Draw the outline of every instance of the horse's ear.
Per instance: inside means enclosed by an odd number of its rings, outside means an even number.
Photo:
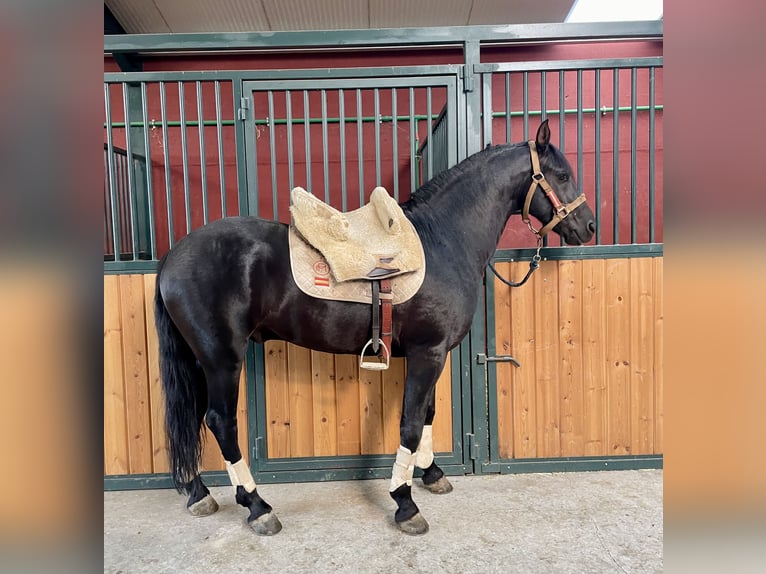
[[[545,119],[540,125],[537,131],[536,138],[536,145],[537,151],[541,154],[545,152],[549,144],[550,140],[550,129],[548,123],[548,119]]]

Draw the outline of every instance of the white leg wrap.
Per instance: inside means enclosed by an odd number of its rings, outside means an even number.
[[[391,493],[404,484],[411,485],[414,469],[416,454],[412,453],[409,449],[400,445],[396,454],[396,459],[393,467],[390,488]]]
[[[433,461],[434,457],[433,452],[433,430],[432,425],[425,425],[419,445],[417,449],[415,465],[421,469],[425,469],[429,467]]]
[[[247,492],[252,492],[256,489],[256,485],[249,468],[243,458],[233,464],[226,460],[226,468],[235,491],[238,485],[243,486]]]

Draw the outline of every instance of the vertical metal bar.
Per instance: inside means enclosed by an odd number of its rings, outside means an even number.
[[[227,216],[227,205],[225,179],[225,171],[223,137],[221,106],[220,81],[216,80],[214,83],[215,91],[216,115],[217,142],[218,148],[218,158],[220,186],[222,218]]]
[[[656,240],[655,229],[655,67],[649,68],[649,242],[653,244]]]
[[[416,126],[415,111],[414,88],[410,87],[409,90],[409,125],[410,147],[410,177],[411,179],[410,194],[414,192],[418,188],[417,169],[417,149]]]
[[[342,88],[339,91],[339,126],[340,130],[339,134],[340,144],[340,157],[341,179],[341,199],[342,203],[341,207],[343,212],[347,212],[347,195],[346,172],[346,156],[345,125],[345,109],[344,92]]]
[[[203,212],[203,223],[207,224],[209,219],[208,214],[207,180],[206,173],[206,156],[204,134],[204,115],[202,95],[202,85],[201,81],[196,81],[197,112],[198,118],[199,145],[200,149],[200,164]]]
[[[602,242],[601,235],[601,115],[600,106],[601,79],[600,77],[601,69],[594,70],[595,78],[595,102],[594,106],[595,130],[594,145],[595,143],[595,158],[594,175],[595,179],[594,186],[595,190],[596,228],[596,244],[600,246]]]
[[[145,168],[146,172],[146,186],[148,205],[148,214],[150,238],[150,253],[153,260],[157,260],[156,236],[153,197],[152,174],[152,166],[150,146],[150,133],[147,102],[147,87],[146,82],[141,82],[142,110],[142,120],[144,127]]]
[[[232,91],[232,113],[237,119],[234,124],[234,143],[236,171],[237,215],[258,215],[258,198],[259,192],[257,172],[258,172],[255,122],[254,117],[254,100],[252,87],[245,84],[241,75],[232,77],[230,83]]]
[[[511,91],[510,72],[505,72],[505,117],[506,139],[506,143],[511,143]]]
[[[583,181],[584,177],[583,168],[583,107],[582,87],[583,70],[578,68],[577,73],[577,187],[578,195],[583,192]]]
[[[529,140],[529,119],[528,82],[528,72],[524,70],[523,75],[523,131],[525,140]]]
[[[109,173],[109,193],[112,210],[111,215],[112,235],[112,239],[115,261],[121,261],[121,249],[119,231],[119,220],[117,191],[116,186],[116,171],[114,157],[111,106],[109,84],[105,83],[104,86],[106,119],[107,127],[107,161]]]
[[[483,133],[484,139],[482,143],[483,148],[492,143],[493,136],[492,129],[493,118],[492,95],[492,89],[493,73],[481,73],[482,81],[482,106],[483,128]]]
[[[376,175],[375,179],[377,187],[381,185],[381,160],[380,137],[380,108],[379,89],[374,87],[374,127],[375,149],[375,165]]]
[[[305,145],[306,169],[306,187],[309,192],[312,192],[311,175],[311,167],[310,130],[310,122],[309,101],[308,90],[303,90],[304,108],[304,123]]]
[[[163,153],[166,195],[167,209],[168,231],[169,247],[173,248],[174,242],[173,205],[172,200],[170,162],[169,153],[168,124],[166,106],[166,91],[165,82],[161,80],[160,87],[161,119],[163,139]]]
[[[323,145],[322,149],[323,163],[323,171],[324,197],[325,203],[330,203],[329,173],[328,152],[329,151],[328,138],[327,107],[326,90],[322,89],[320,92],[321,96],[321,112],[322,116],[321,120],[322,132],[322,141]]]
[[[179,93],[180,128],[181,132],[182,156],[185,205],[186,227],[187,235],[192,229],[189,181],[188,154],[186,131],[186,121],[183,82],[178,81]]]
[[[359,193],[359,206],[364,205],[364,176],[363,153],[363,136],[362,113],[362,103],[361,90],[357,88],[356,91],[356,101],[357,107],[356,111],[357,115],[356,119],[357,123],[357,136],[358,158]]]
[[[432,90],[429,85],[427,88],[427,125],[428,129],[427,140],[429,147],[427,157],[427,179],[430,180],[433,176],[433,156],[434,148],[432,138],[433,133],[432,128]]]
[[[547,84],[546,71],[542,70],[540,73],[541,99],[541,121],[544,121],[547,117]]]
[[[619,241],[619,69],[614,67],[613,72],[613,169],[613,243],[618,245]]]
[[[288,171],[288,183],[290,192],[295,187],[294,182],[294,176],[293,125],[291,94],[290,90],[285,90],[285,97],[286,117],[287,141]]]
[[[127,153],[126,167],[128,196],[128,210],[130,215],[131,233],[132,257],[134,261],[138,259],[138,228],[136,198],[137,193],[133,171],[133,158],[131,130],[130,124],[131,120],[129,110],[128,84],[123,82],[122,86],[124,115],[125,119],[125,133]]]
[[[274,105],[273,90],[267,90],[269,142],[270,163],[272,196],[272,220],[279,221],[278,204],[277,171],[275,139],[276,140],[275,128]]]
[[[393,165],[393,185],[394,197],[397,202],[399,201],[398,163],[398,134],[397,101],[397,93],[396,88],[392,88],[391,93],[391,104],[392,126],[392,143]]]
[[[566,123],[565,106],[566,105],[565,98],[565,71],[560,69],[559,74],[559,147],[561,152],[565,153],[565,127]]]
[[[636,186],[637,178],[637,154],[636,150],[637,144],[637,135],[636,131],[637,123],[637,67],[631,68],[631,190],[631,243],[637,243],[637,190]]]

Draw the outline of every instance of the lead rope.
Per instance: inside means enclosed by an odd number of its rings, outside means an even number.
[[[491,262],[488,262],[488,266],[493,273],[501,282],[510,287],[519,287],[525,284],[534,272],[535,270],[539,268],[541,258],[540,253],[542,242],[542,237],[538,235],[536,254],[531,259],[528,271],[521,281],[515,282],[507,280],[498,273]]]

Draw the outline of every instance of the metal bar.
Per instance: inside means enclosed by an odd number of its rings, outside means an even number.
[[[376,178],[375,176],[376,186],[381,186],[381,160],[380,137],[380,123],[377,119],[374,124],[375,157],[375,170]],[[374,98],[374,115],[376,119],[380,117],[380,108],[379,89],[375,87],[373,92]]]
[[[582,90],[583,85],[582,82],[582,70],[577,70],[577,107],[578,111],[577,118],[577,188],[578,196],[583,193],[583,181],[584,177],[583,166],[584,159],[583,155],[583,116],[582,107],[583,103]]]
[[[415,115],[414,112],[415,107],[414,92],[414,88],[410,87],[409,90],[409,119],[410,151],[410,176],[411,180],[410,193],[411,194],[419,187],[418,183],[417,168],[417,147],[416,124],[416,120],[413,119]]]
[[[323,89],[320,91],[321,97],[322,129],[322,138],[323,146],[322,150],[323,164],[323,172],[324,194],[325,202],[329,204],[330,200],[329,173],[328,152],[329,148],[328,139],[327,114],[327,105],[326,90]]]
[[[275,142],[276,138],[274,123],[269,121],[269,140],[270,162],[272,197],[272,218],[275,222],[279,220],[278,205],[277,171],[276,154],[276,146]],[[268,111],[269,120],[273,119],[274,107],[273,91],[269,90],[267,93]]]
[[[342,211],[345,212],[348,210],[347,201],[346,165],[345,117],[345,109],[344,92],[342,88],[339,91],[339,110],[340,126],[339,130],[340,150],[341,185],[341,191]]]
[[[362,105],[361,90],[357,88],[356,91],[357,117],[357,136],[358,158],[359,195],[360,200],[359,204],[360,208],[364,203],[364,176],[363,153],[363,133],[361,120],[362,112]]]
[[[483,148],[492,143],[493,137],[492,114],[492,91],[493,73],[481,74],[482,80],[482,107],[483,129],[483,139],[482,146]]]
[[[529,140],[529,119],[528,82],[528,73],[526,70],[523,74],[523,131],[525,140]]]
[[[427,88],[427,126],[428,130],[427,139],[429,143],[429,150],[427,156],[427,179],[430,180],[433,176],[433,143],[432,138],[433,134],[432,125],[432,89],[430,85]]]
[[[201,187],[203,210],[203,223],[207,224],[209,220],[208,207],[207,187],[206,164],[206,158],[204,134],[204,115],[202,93],[202,85],[200,81],[196,81],[196,87],[198,124],[200,155],[200,165]]]
[[[306,187],[308,191],[312,192],[311,171],[311,166],[312,160],[311,160],[310,137],[310,125],[308,121],[310,114],[308,90],[303,90],[304,110],[304,123],[305,145],[306,173]]]
[[[108,128],[106,133],[107,139],[107,161],[109,173],[109,193],[112,209],[111,217],[112,223],[112,239],[114,254],[114,258],[116,262],[121,260],[121,249],[119,231],[119,214],[118,209],[119,201],[117,196],[116,181],[116,169],[114,163],[114,153],[112,129]],[[109,85],[104,83],[105,105],[105,112],[108,119],[111,120],[111,106]]]
[[[166,194],[168,227],[169,247],[173,248],[174,242],[173,206],[171,188],[171,175],[170,168],[169,147],[166,102],[166,91],[165,82],[160,82],[160,91],[161,119],[163,139],[163,151],[165,182]]]
[[[225,180],[225,168],[223,136],[221,113],[221,104],[220,81],[216,80],[214,83],[215,93],[216,115],[217,144],[218,148],[218,156],[221,202],[222,218],[227,216],[227,202]]]
[[[601,78],[601,70],[594,70],[595,78],[595,100],[594,104],[596,109],[594,126],[595,134],[595,155],[594,176],[595,180],[594,185],[595,190],[596,230],[596,245],[602,245],[601,222],[602,219],[601,208],[601,113],[598,111],[600,106]]]
[[[238,215],[245,215],[257,214],[258,207],[257,202],[258,195],[257,174],[257,160],[256,139],[252,123],[254,116],[252,110],[254,103],[250,86],[240,79],[233,79],[231,83],[232,89],[232,108],[237,115],[244,117],[237,122],[234,132],[235,141],[234,150],[250,150],[247,155],[239,153],[234,153],[236,164],[237,178],[236,187],[237,191]],[[251,113],[247,113],[248,109],[240,110],[244,103],[248,106]],[[251,163],[253,168],[251,173],[250,167]],[[241,110],[245,114],[240,114]]]
[[[549,71],[603,69],[645,67],[663,67],[663,56],[655,57],[625,58],[590,59],[531,61],[512,62],[502,63],[491,63],[475,64],[474,73],[499,72],[521,72],[525,71],[532,72],[544,70]]]
[[[547,80],[546,71],[541,71],[540,74],[541,103],[541,121],[544,121],[547,117]]]
[[[649,154],[649,214],[649,242],[653,244],[656,240],[655,229],[656,220],[655,222],[655,114],[654,110],[655,100],[655,67],[649,68]]]
[[[393,181],[393,195],[396,201],[399,202],[398,147],[398,136],[397,113],[397,92],[395,87],[391,89],[391,115],[393,119],[392,124],[392,129]]]
[[[637,135],[636,131],[637,123],[637,113],[636,109],[637,99],[637,68],[631,69],[631,173],[631,243],[636,243],[637,239],[637,189],[636,185],[637,179],[637,155],[636,151],[637,141]]]
[[[661,243],[644,244],[599,245],[595,246],[552,246],[541,250],[540,254],[543,260],[605,259],[612,258],[657,257],[662,256],[664,247]],[[536,248],[524,248],[520,249],[509,249],[497,250],[493,256],[493,261],[497,262],[510,261],[528,261],[536,252]]]
[[[619,117],[617,111],[613,115],[613,188],[612,192],[613,198],[613,243],[618,245],[619,241]],[[613,69],[613,106],[616,110],[619,104],[619,69]]]
[[[131,236],[132,254],[133,260],[138,259],[138,229],[135,180],[133,172],[133,158],[131,129],[127,128],[125,131],[127,154],[126,166],[128,197],[128,211],[130,215],[131,229]],[[123,105],[126,121],[129,121],[129,107],[128,84],[122,84]]]
[[[178,81],[179,93],[179,107],[181,126],[182,163],[183,167],[184,192],[185,202],[186,230],[187,235],[192,229],[189,181],[188,154],[186,131],[186,120],[183,82]]]
[[[288,183],[290,192],[295,187],[294,180],[294,169],[293,132],[292,134],[293,125],[291,94],[290,90],[285,90],[285,97],[286,117],[287,135],[286,137],[287,141],[288,171]]]
[[[511,86],[510,73],[506,71],[505,76],[505,116],[506,138],[506,143],[511,143],[511,95]]]
[[[146,179],[146,186],[148,206],[148,221],[150,237],[150,251],[152,259],[157,259],[156,232],[155,228],[154,205],[154,200],[152,180],[152,166],[150,146],[150,130],[143,130],[144,136],[145,161]],[[147,94],[147,89],[146,82],[141,82],[142,110],[143,119],[146,121],[148,117]]]
[[[663,20],[650,21],[590,23],[559,23],[469,26],[463,27],[397,28],[344,30],[270,32],[144,34],[104,35],[104,53],[198,51],[228,51],[259,48],[300,48],[373,46],[447,44],[459,45],[466,41],[517,43],[525,43],[531,40],[560,41],[575,40],[663,38]]]
[[[565,73],[562,69],[559,73],[559,147],[561,152],[565,154],[565,137],[566,119],[563,111],[565,107]]]

